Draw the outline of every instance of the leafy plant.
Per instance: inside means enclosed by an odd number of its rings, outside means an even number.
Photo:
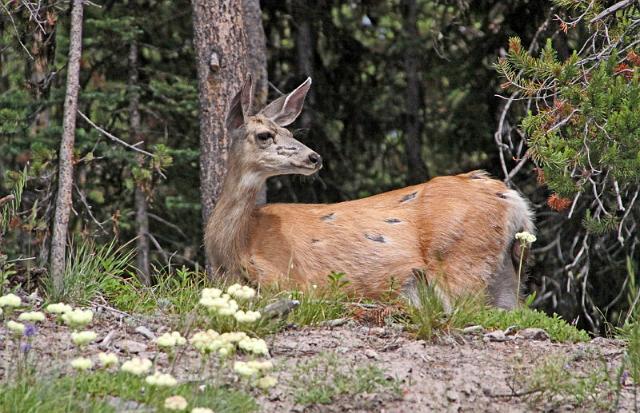
[[[550,316],[540,311],[529,308],[533,295],[528,299],[524,306],[508,311],[488,306],[482,296],[463,296],[454,301],[449,308],[445,306],[440,292],[435,283],[428,284],[422,280],[418,285],[419,306],[409,308],[409,322],[417,337],[428,340],[440,333],[473,325],[480,325],[487,329],[499,329],[503,330],[514,326],[519,329],[535,327],[544,329],[549,335],[552,341],[563,342],[589,341],[589,335],[585,332],[568,323],[556,314]]]
[[[548,356],[532,371],[515,377],[520,387],[519,392],[524,394],[530,404],[536,409],[554,409],[566,404],[570,404],[582,410],[608,411],[612,409],[612,400],[618,391],[618,387],[615,380],[616,376],[609,368],[603,358],[591,356],[590,367],[587,371],[579,371],[571,358],[564,356]]]
[[[101,246],[96,246],[93,241],[86,239],[81,242],[74,241],[70,244],[63,281],[63,286],[60,292],[55,292],[50,279],[45,282],[45,290],[47,297],[50,301],[64,301],[69,303],[86,305],[107,287],[113,288],[114,285],[123,286],[127,285],[121,279],[130,277],[131,265],[131,260],[133,256],[133,251],[129,249],[127,244],[118,247],[115,240],[108,244]]]
[[[170,389],[156,389],[152,391],[143,391],[147,386],[143,378],[124,373],[95,372],[91,374],[82,373],[77,376],[65,376],[53,378],[41,378],[34,382],[21,381],[0,386],[0,411],[7,413],[36,413],[44,411],[55,413],[65,413],[71,411],[104,412],[115,412],[132,409],[153,409],[163,411],[163,402],[166,397],[180,395],[187,398],[193,406],[209,406],[217,412],[233,413],[238,412],[255,412],[258,408],[253,397],[241,391],[221,388],[197,383],[185,383]]]
[[[330,404],[338,397],[343,395],[354,396],[361,393],[382,392],[388,393],[395,397],[400,397],[400,388],[398,382],[392,379],[385,378],[384,371],[372,365],[365,365],[346,372],[341,366],[340,357],[333,353],[324,353],[309,360],[299,364],[292,373],[292,378],[289,384],[293,389],[295,401],[304,405],[317,404]]]

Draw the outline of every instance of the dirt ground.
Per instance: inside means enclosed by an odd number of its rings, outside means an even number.
[[[484,332],[446,335],[433,343],[415,339],[399,328],[363,325],[350,322],[338,327],[292,328],[267,338],[274,364],[278,367],[279,384],[266,396],[257,396],[261,410],[267,412],[337,412],[346,411],[369,412],[513,412],[536,411],[585,411],[580,406],[539,403],[533,406],[514,384],[515,377],[525,377],[545,358],[556,355],[569,357],[586,371],[594,367],[593,360],[604,361],[610,369],[618,366],[624,354],[623,342],[617,340],[598,338],[587,343],[567,344],[552,343],[548,340],[527,339],[516,334],[505,336],[499,334],[497,339],[506,341],[490,341]],[[330,405],[296,405],[290,386],[290,371],[301,363],[324,353],[335,353],[346,370],[372,363],[384,371],[387,378],[399,381],[402,394],[363,394],[339,397]],[[102,351],[116,351],[123,357],[138,355],[153,358],[157,350],[152,338],[166,331],[166,318],[135,318],[109,311],[99,312],[91,328],[99,334],[98,342],[90,345],[85,352],[90,354]],[[33,346],[39,356],[39,366],[49,371],[64,370],[68,360],[78,355],[69,339],[69,329],[48,320],[39,326],[38,334],[34,337]],[[195,376],[198,370],[198,358],[194,351],[187,351],[182,355],[186,360],[175,374],[183,379]],[[630,411],[633,400],[631,386],[623,386],[619,411]],[[4,351],[6,333],[0,326],[0,353],[4,358],[10,352]],[[0,364],[0,377],[4,376],[5,359]],[[167,362],[163,354],[159,360],[160,367]]]

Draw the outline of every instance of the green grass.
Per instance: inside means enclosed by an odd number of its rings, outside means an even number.
[[[152,313],[157,310],[178,316],[177,328],[205,327],[221,331],[244,331],[253,335],[263,336],[277,332],[286,325],[293,324],[300,326],[317,325],[325,321],[349,316],[351,312],[347,303],[355,299],[346,293],[348,284],[343,274],[336,273],[329,275],[327,285],[301,291],[285,292],[269,288],[262,288],[257,298],[248,305],[251,310],[259,310],[270,303],[284,299],[298,300],[301,304],[283,319],[262,319],[257,323],[245,325],[235,323],[234,318],[210,316],[197,306],[201,290],[206,287],[224,288],[225,284],[210,280],[205,273],[182,268],[157,270],[155,278],[156,284],[152,287],[142,286],[137,280],[131,262],[133,253],[126,245],[116,248],[114,243],[98,247],[89,241],[71,245],[62,294],[54,295],[52,289],[46,286],[48,301],[63,301],[77,305],[87,305],[99,295],[117,309],[130,313]],[[428,285],[422,281],[418,288],[421,305],[414,308],[408,307],[409,320],[419,338],[430,339],[435,335],[458,328],[478,324],[488,329],[505,329],[512,326],[522,329],[532,327],[542,328],[547,331],[553,341],[562,342],[589,341],[588,334],[570,325],[555,314],[550,317],[525,305],[513,311],[505,311],[489,307],[479,297],[465,297],[455,301],[448,313],[433,283]]]
[[[371,364],[364,365],[354,368],[345,367],[339,356],[333,353],[324,353],[296,366],[294,370],[289,385],[292,389],[296,403],[307,405],[316,404],[329,404],[335,401],[339,396],[354,396],[358,394],[378,392],[387,393],[394,397],[400,397],[401,391],[399,384],[396,380],[386,378],[383,370]]]
[[[552,411],[569,404],[581,411],[614,411],[620,390],[618,374],[610,370],[605,359],[593,354],[574,359],[564,356],[548,356],[532,371],[522,372],[516,379],[519,393],[525,395],[528,403],[536,410]],[[578,362],[582,366],[579,371]]]
[[[288,318],[288,322],[301,326],[312,325],[316,325],[326,321],[344,317],[350,312],[345,304],[349,301],[349,297],[345,290],[347,283],[344,279],[344,274],[338,273],[333,273],[328,276],[328,285],[319,287],[312,287],[305,291],[299,291],[291,293],[291,298],[300,301],[300,306],[291,312]]]
[[[524,307],[509,311],[485,307],[480,309],[477,313],[470,315],[467,325],[478,324],[490,329],[505,329],[511,326],[515,326],[519,329],[530,328],[540,328],[545,330],[549,335],[552,341],[559,342],[580,342],[589,341],[590,337],[586,331],[577,329],[576,327],[568,323],[556,314],[550,316],[543,312],[537,310]]]
[[[38,413],[42,412],[53,413],[80,412],[96,413],[123,411],[108,403],[115,398],[121,403],[135,402],[160,412],[166,411],[163,406],[165,398],[175,395],[182,395],[189,403],[188,412],[194,407],[208,407],[218,413],[253,412],[259,410],[255,400],[249,395],[240,391],[213,387],[207,385],[201,388],[201,382],[181,384],[172,389],[150,389],[143,379],[124,373],[95,372],[90,374],[81,374],[77,376],[68,376],[52,379],[41,379],[36,382],[23,381],[16,384],[0,386],[0,411],[4,413]]]
[[[418,287],[420,305],[416,307],[410,307],[408,311],[410,324],[419,338],[428,340],[441,333],[474,325],[480,325],[489,330],[504,329],[514,326],[518,329],[533,328],[540,328],[546,330],[553,342],[576,342],[587,341],[591,338],[586,332],[571,325],[557,315],[550,316],[540,311],[529,308],[527,303],[516,309],[508,311],[487,306],[482,297],[469,296],[460,298],[453,303],[451,311],[447,312],[435,286],[421,282]]]
[[[133,256],[133,250],[129,249],[127,245],[117,247],[115,240],[109,244],[97,246],[87,238],[79,242],[73,242],[69,248],[64,274],[62,290],[57,292],[54,288],[50,278],[47,278],[44,286],[47,299],[51,302],[62,301],[77,305],[88,305],[98,294],[102,293],[117,282],[121,284],[121,289],[134,292],[133,285],[125,280],[130,277],[131,269],[130,262]]]
[[[159,310],[167,314],[178,315],[177,328],[211,328],[219,332],[234,331],[244,331],[253,335],[263,336],[277,332],[285,326],[293,324],[300,326],[316,325],[325,321],[344,317],[350,312],[346,304],[350,299],[344,291],[344,282],[339,274],[331,275],[327,286],[300,291],[279,291],[273,288],[261,288],[256,298],[240,307],[244,309],[260,310],[269,304],[282,300],[298,300],[300,305],[283,318],[263,318],[254,324],[238,324],[231,318],[208,314],[198,303],[203,288],[226,288],[226,283],[209,280],[204,272],[197,272],[184,268],[178,268],[169,273],[160,271],[156,277],[157,284],[152,287],[145,287],[139,284],[135,278],[124,279],[117,277],[106,276],[100,284],[99,293],[117,309],[130,313],[150,313]]]

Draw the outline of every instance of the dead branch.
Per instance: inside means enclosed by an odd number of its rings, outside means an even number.
[[[128,148],[145,155],[151,157],[155,156],[151,153],[139,148],[135,145],[132,145],[119,138],[108,132],[96,124],[92,121],[82,112],[78,109],[78,114],[86,121],[97,130],[105,136],[114,141]]]
[[[605,17],[631,5],[636,0],[624,0],[619,2],[604,10],[593,18],[590,22],[592,24],[597,21]]]
[[[14,200],[15,198],[16,197],[12,194],[11,194],[4,197],[0,198],[0,206],[4,205],[5,204]]]

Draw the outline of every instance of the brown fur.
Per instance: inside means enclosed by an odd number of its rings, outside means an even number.
[[[331,271],[345,272],[353,289],[366,296],[377,297],[389,289],[392,277],[400,285],[405,285],[416,269],[423,270],[428,279],[440,278],[443,288],[453,295],[458,295],[466,291],[477,291],[485,287],[489,277],[498,270],[499,263],[497,259],[511,244],[511,236],[506,236],[509,203],[494,194],[509,191],[501,182],[489,179],[470,179],[470,174],[436,178],[427,183],[397,190],[358,200],[329,205],[279,204],[266,205],[255,210],[251,218],[248,249],[243,262],[251,277],[260,283],[277,283],[288,286],[323,285]],[[416,198],[402,203],[401,198],[416,192]],[[384,242],[375,241],[366,236],[373,234]],[[387,223],[391,217],[400,222]],[[321,219],[331,213],[331,219]]]

